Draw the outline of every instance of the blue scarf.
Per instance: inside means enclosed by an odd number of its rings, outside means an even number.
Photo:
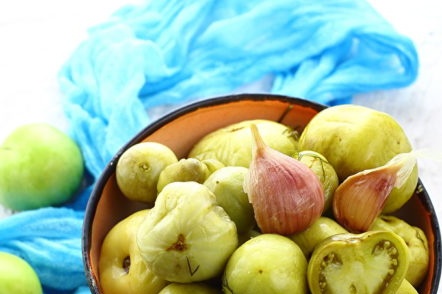
[[[250,89],[254,91],[294,96],[330,105],[350,103],[353,95],[370,91],[403,87],[413,82],[417,76],[418,64],[416,49],[410,39],[400,34],[364,0],[330,0],[324,1],[274,0],[169,0],[165,1],[145,1],[141,4],[124,6],[103,23],[90,29],[88,39],[83,42],[61,68],[59,79],[65,112],[70,123],[70,135],[81,147],[92,184],[99,176],[116,151],[157,116],[189,102]],[[81,257],[81,224],[91,185],[63,208],[44,208],[39,210],[19,213],[0,221],[0,250],[13,252],[25,258],[36,270],[47,292],[87,292]]]

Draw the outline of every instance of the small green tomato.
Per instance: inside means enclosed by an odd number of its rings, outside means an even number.
[[[410,253],[410,264],[405,278],[414,286],[419,286],[420,284],[426,276],[428,271],[430,259],[429,253],[428,242],[427,238],[423,230],[416,226],[412,226],[405,221],[395,216],[387,216],[383,215],[377,218],[376,218],[370,230],[385,230],[393,232],[400,236],[406,243]]]
[[[5,252],[0,252],[0,293],[29,294],[43,294],[41,282],[35,271],[27,261],[16,255]]]
[[[48,206],[54,206],[62,204],[69,200],[77,191],[80,187],[83,179],[84,167],[82,154],[78,145],[66,134],[52,126],[44,123],[33,123],[18,127],[8,136],[0,147],[0,204],[13,210],[18,211],[35,209]]]
[[[116,224],[106,235],[102,243],[99,260],[99,270],[100,286],[104,293],[109,294],[129,293],[133,294],[156,293],[168,284],[168,282],[154,275],[146,265],[141,257],[136,241],[136,233],[139,226],[148,213],[148,210],[141,210],[131,214]]]
[[[307,264],[307,260],[299,247],[291,240],[286,237],[275,234],[263,234],[249,240],[240,246],[232,255],[227,264],[223,277],[223,289],[224,293],[237,294],[235,293],[250,294],[273,293],[307,293],[308,289],[306,280]]]
[[[116,178],[118,186],[124,195],[131,200],[139,201],[149,203],[153,203],[157,195],[157,185],[160,174],[164,168],[171,164],[176,163],[178,160],[174,152],[168,147],[162,144],[154,142],[142,142],[132,146],[123,153],[119,159],[116,166]]]
[[[319,294],[328,293],[332,294],[351,293],[379,293],[392,294],[396,293],[405,277],[409,264],[409,256],[408,249],[405,243],[397,234],[387,231],[370,231],[360,234],[347,233],[334,235],[319,243],[315,248],[309,260],[307,275],[309,287],[312,294]]]
[[[222,166],[224,166],[221,163],[215,160],[200,160],[193,158],[184,158],[176,162],[169,165],[160,173],[157,185],[157,191],[160,192],[168,184],[174,182],[194,181],[199,183],[203,183],[211,173]]]
[[[331,236],[344,233],[348,233],[348,231],[340,225],[334,220],[330,218],[322,216],[311,225],[310,227],[303,231],[292,235],[290,237],[301,249],[307,257],[310,256],[316,245]]]
[[[232,124],[223,128],[218,129],[208,134],[195,144],[189,153],[189,157],[193,157],[201,159],[216,159],[221,162],[226,166],[241,166],[248,167],[252,158],[252,146],[253,138],[249,127],[254,124],[258,127],[261,136],[268,146],[290,156],[296,153],[297,146],[297,142],[294,131],[289,127],[280,123],[268,120],[260,119],[255,120],[247,120]]]
[[[217,203],[221,206],[235,223],[239,234],[244,233],[250,230],[255,224],[253,209],[253,207],[249,201],[248,196],[243,189],[243,182],[248,170],[247,168],[238,166],[227,166],[216,171],[208,177],[204,184],[206,186],[215,194]]]
[[[235,224],[221,206],[217,205],[215,195],[204,185],[194,182],[174,182],[165,186],[156,199],[155,205],[150,211],[138,230],[137,241],[142,257],[153,273],[169,281],[181,283],[197,282],[213,278],[221,274],[227,260],[238,245],[238,238]]]
[[[158,294],[220,294],[222,293],[220,289],[214,288],[214,287],[204,283],[171,283],[161,290]]]
[[[314,151],[306,150],[299,152],[297,156],[298,160],[307,165],[318,177],[324,189],[325,204],[324,205],[324,211],[328,210],[331,206],[333,195],[335,191],[339,184],[339,179],[336,172],[331,164],[327,160],[324,156],[319,153]]]

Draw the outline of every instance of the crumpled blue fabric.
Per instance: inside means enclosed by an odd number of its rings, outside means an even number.
[[[270,75],[273,80],[267,92],[300,97],[330,105],[349,101],[353,94],[408,85],[416,78],[418,65],[416,49],[410,39],[401,35],[364,0],[335,0],[319,1],[285,0],[218,1],[212,0],[170,0],[166,1],[147,1],[139,5],[126,6],[116,12],[110,20],[92,28],[88,39],[82,43],[65,65],[60,74],[61,88],[66,97],[65,109],[72,126],[72,135],[80,144],[85,155],[87,167],[95,177],[99,176],[104,167],[119,148],[151,121],[148,111],[154,107],[168,105],[172,107],[191,101],[233,92],[241,87]]]
[[[39,278],[45,289],[45,293],[61,293],[64,291],[70,291],[86,284],[83,265],[81,255],[81,233],[84,215],[84,211],[77,211],[67,208],[59,208],[49,207],[14,214],[0,221],[0,251],[8,252],[19,256],[28,261],[35,270]]]
[[[70,124],[70,135],[80,145],[91,180],[89,186],[63,208],[51,208],[17,214],[0,222],[0,249],[11,251],[25,257],[36,269],[47,291],[79,293],[88,293],[81,265],[81,224],[84,210],[93,184],[115,153],[131,138],[152,121],[158,111],[164,113],[189,102],[242,91],[249,85],[260,84],[255,91],[299,97],[329,105],[351,102],[351,97],[360,93],[401,87],[411,84],[418,75],[418,56],[413,42],[407,37],[400,34],[364,0],[337,0],[317,1],[295,0],[223,0],[184,0],[146,1],[132,5],[126,5],[117,11],[106,21],[90,29],[88,38],[81,43],[62,67],[59,76],[65,112]]]

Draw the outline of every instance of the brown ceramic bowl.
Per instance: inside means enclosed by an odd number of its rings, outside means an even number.
[[[88,282],[92,293],[100,293],[100,283],[98,271],[98,264],[102,242],[106,234],[116,223],[135,211],[146,207],[127,200],[118,189],[115,178],[116,163],[123,152],[131,146],[142,141],[153,141],[167,145],[180,157],[185,157],[193,145],[206,134],[219,128],[243,120],[260,118],[278,121],[301,131],[310,119],[318,112],[325,108],[325,106],[300,99],[283,96],[259,94],[241,94],[205,100],[188,105],[166,115],[148,126],[137,135],[114,156],[97,182],[87,206],[85,218],[82,243],[84,264]],[[441,272],[441,239],[438,221],[430,198],[420,180],[415,194],[407,204],[399,211],[399,215],[410,223],[423,229],[428,237],[430,256],[430,267],[427,277],[419,289],[419,293],[437,293]]]

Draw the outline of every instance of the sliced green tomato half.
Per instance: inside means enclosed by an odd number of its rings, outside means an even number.
[[[409,264],[409,253],[405,242],[396,233],[383,231],[370,231],[360,234],[341,234],[330,237],[319,244],[313,252],[308,265],[308,282],[312,294],[320,293],[339,294],[381,294],[396,293],[404,278]]]

